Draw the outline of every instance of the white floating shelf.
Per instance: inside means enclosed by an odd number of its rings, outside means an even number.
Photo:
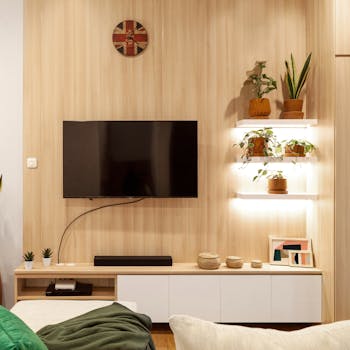
[[[241,128],[245,128],[266,127],[289,128],[305,128],[317,125],[318,121],[317,119],[244,119],[236,121],[236,127]]]
[[[236,194],[236,198],[245,199],[268,199],[299,200],[313,200],[318,199],[318,195],[313,193],[297,193],[279,194],[257,193],[249,193],[237,192]]]
[[[246,158],[241,159],[243,158],[238,157],[236,160],[237,163],[241,163],[245,162],[250,163],[262,163],[266,162],[273,163],[294,163],[292,162],[301,163],[315,162],[317,161],[317,157],[283,157],[282,159],[277,157],[250,157],[249,161],[246,160]]]

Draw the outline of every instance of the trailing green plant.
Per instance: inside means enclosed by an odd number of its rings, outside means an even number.
[[[290,64],[286,59],[285,61],[286,72],[285,75],[285,79],[290,99],[298,99],[301,91],[305,83],[309,73],[310,69],[310,64],[312,53],[310,53],[307,58],[305,62],[302,70],[298,78],[297,75],[295,61],[292,53],[291,56],[291,60]]]
[[[263,95],[268,93],[273,90],[277,89],[277,82],[272,77],[265,75],[267,74],[262,73],[263,69],[266,68],[266,61],[257,61],[253,70],[248,72],[248,80],[254,87],[254,92],[257,98],[262,98]]]
[[[316,149],[315,145],[310,142],[306,140],[302,140],[293,139],[289,140],[286,140],[282,141],[282,145],[285,147],[287,146],[292,149],[296,146],[300,146],[304,147],[304,150],[305,154],[311,153]]]
[[[263,151],[265,156],[277,156],[277,151],[281,150],[281,146],[273,132],[272,128],[264,128],[262,129],[252,130],[244,134],[242,140],[238,143],[233,146],[238,146],[242,150],[241,159],[245,159],[246,161],[250,161],[251,150],[253,149],[254,145],[252,142],[252,139],[261,137],[265,139],[265,146]]]
[[[31,251],[27,251],[23,256],[24,261],[33,261],[35,256],[33,252]]]
[[[265,168],[263,168],[259,169],[256,176],[254,176],[253,181],[257,181],[260,180],[261,177],[265,177],[268,179],[284,179],[286,178],[281,170],[270,170]],[[264,166],[268,165],[266,164],[268,163],[264,163]]]
[[[51,258],[53,254],[52,250],[50,249],[52,248],[46,248],[42,250],[42,257],[45,258]]]

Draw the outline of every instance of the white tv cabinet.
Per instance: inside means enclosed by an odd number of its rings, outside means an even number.
[[[49,282],[57,278],[74,278],[82,282],[87,281],[94,284],[93,295],[85,297],[57,297],[57,299],[92,299],[136,301],[138,312],[148,314],[154,322],[168,322],[169,315],[178,314],[187,314],[216,322],[233,323],[275,323],[279,322],[298,323],[321,323],[322,287],[322,274],[320,270],[315,268],[296,268],[285,266],[275,266],[266,264],[260,269],[253,269],[246,263],[242,269],[230,269],[223,265],[217,270],[200,270],[195,263],[178,263],[168,267],[96,267],[90,264],[78,264],[74,266],[53,266],[45,269],[41,264],[35,265],[33,270],[27,271],[21,266],[15,270],[15,300],[55,298],[45,296],[45,289]]]

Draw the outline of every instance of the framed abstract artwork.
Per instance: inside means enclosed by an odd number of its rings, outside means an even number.
[[[302,251],[294,250],[290,250],[289,253],[289,266],[298,267],[313,267],[313,256],[312,251],[308,250],[300,250]]]
[[[303,238],[293,238],[285,237],[269,236],[269,250],[270,264],[280,265],[284,265],[289,266],[289,251],[312,251],[311,243],[311,239]]]

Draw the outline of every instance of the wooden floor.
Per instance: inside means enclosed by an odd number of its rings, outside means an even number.
[[[152,337],[155,344],[156,350],[174,350],[176,349],[173,335],[168,325],[169,324],[153,324],[152,333]]]
[[[170,329],[168,324],[153,324],[152,333],[152,337],[156,347],[156,350],[176,350],[175,344],[174,337]],[[250,327],[254,327],[269,328],[286,331],[291,331],[301,329],[312,325],[310,324],[249,324]],[[248,326],[248,324],[244,324],[244,326]]]

